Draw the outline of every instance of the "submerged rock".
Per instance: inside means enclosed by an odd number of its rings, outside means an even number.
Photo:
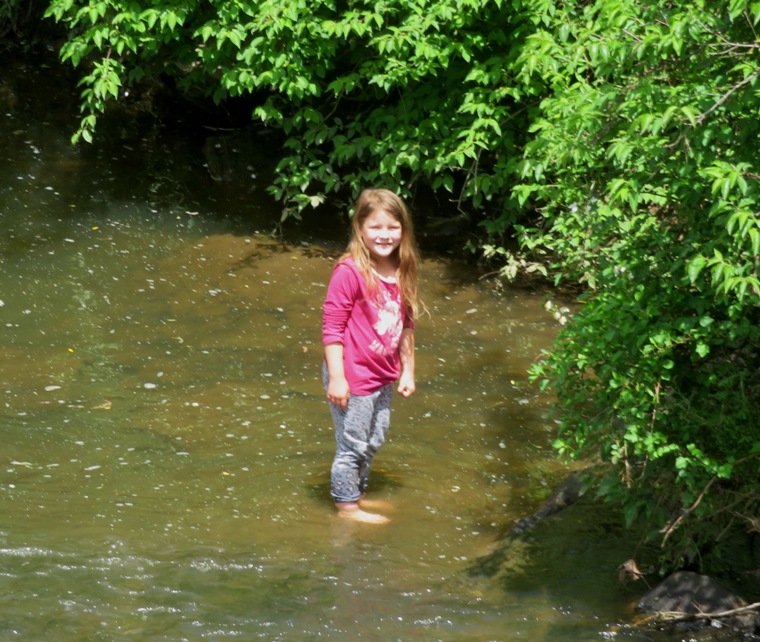
[[[519,535],[533,528],[542,521],[558,513],[574,503],[576,503],[582,494],[583,490],[581,473],[574,473],[547,499],[537,512],[532,515],[517,520],[510,531],[510,535]]]

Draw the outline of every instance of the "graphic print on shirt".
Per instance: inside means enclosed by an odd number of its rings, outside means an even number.
[[[377,312],[377,320],[373,326],[381,340],[374,340],[370,348],[374,352],[381,355],[388,355],[394,352],[398,347],[403,327],[403,320],[399,301],[387,290],[381,289],[377,300],[372,303]]]

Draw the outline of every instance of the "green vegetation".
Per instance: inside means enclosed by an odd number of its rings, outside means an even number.
[[[521,102],[533,92],[533,82],[517,81],[513,69],[522,45],[535,28],[536,14],[495,0],[388,0],[384,2],[335,2],[331,0],[266,0],[146,3],[129,0],[53,0],[47,14],[67,24],[73,37],[62,48],[62,57],[85,70],[82,95],[83,117],[75,139],[91,140],[98,116],[126,87],[148,78],[171,78],[181,91],[211,96],[217,101],[248,95],[258,101],[254,117],[266,126],[277,128],[288,137],[272,192],[287,205],[284,216],[298,216],[307,208],[320,205],[328,194],[382,181],[409,195],[420,181],[446,193],[471,212],[507,211],[517,163],[529,122]]]
[[[272,192],[286,205],[284,216],[298,217],[330,196],[380,183],[409,195],[420,184],[448,197],[481,228],[480,250],[510,277],[525,269],[553,277],[558,284],[583,285],[583,305],[563,329],[552,353],[534,367],[533,376],[558,395],[564,418],[556,445],[565,456],[600,461],[599,489],[603,496],[622,505],[629,523],[664,544],[663,566],[698,561],[699,552],[734,526],[751,528],[760,503],[760,326],[759,111],[760,3],[743,0],[691,1],[553,0],[206,0],[51,0],[47,14],[69,29],[61,56],[82,70],[82,122],[74,139],[92,140],[98,116],[129,87],[149,79],[170,79],[180,91],[225,100],[246,95],[254,102],[253,119],[282,132],[286,141]]]
[[[760,289],[757,266],[760,259],[759,123],[758,64],[760,4],[741,2],[672,2],[651,4],[613,1],[593,3],[565,3],[546,30],[533,36],[523,54],[525,74],[538,74],[552,86],[530,128],[535,135],[526,146],[522,169],[526,182],[515,190],[524,203],[533,203],[543,214],[537,225],[521,228],[523,246],[552,256],[557,274],[588,284],[583,309],[564,330],[552,355],[534,369],[535,376],[557,389],[566,414],[557,446],[572,457],[595,455],[609,465],[600,486],[605,498],[622,502],[629,524],[647,524],[665,545],[664,564],[699,563],[698,555],[734,526],[753,528],[760,498],[757,480],[760,466]]]

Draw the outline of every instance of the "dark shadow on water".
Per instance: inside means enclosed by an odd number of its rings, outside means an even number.
[[[634,623],[641,620],[635,612],[635,605],[648,588],[646,581],[624,582],[618,576],[618,566],[635,555],[638,545],[626,531],[621,512],[584,495],[578,502],[522,533],[505,535],[493,552],[476,560],[467,570],[471,578],[484,577],[498,584],[506,594],[530,600],[532,595],[545,594],[564,617],[551,624],[547,639],[576,640],[597,621],[600,628],[620,617],[625,624],[608,626],[609,630],[599,633],[623,640],[657,640],[663,642],[677,639],[665,632],[655,631],[643,626],[638,631]],[[698,639],[706,642],[715,638],[703,637]]]
[[[274,256],[292,254],[294,248],[292,244],[280,239],[272,237],[257,238],[257,242],[245,256],[234,263],[230,269],[232,273],[256,266],[261,262]],[[298,247],[299,256],[309,259],[324,259],[335,260],[340,255],[335,251],[314,245]]]
[[[66,193],[66,203],[51,203],[51,215],[58,217],[82,217],[83,213],[96,216],[109,204],[137,202],[151,204],[165,215],[201,214],[212,219],[226,221],[231,234],[278,233],[285,242],[322,245],[341,253],[348,241],[350,194],[342,194],[315,210],[305,210],[300,220],[294,216],[282,222],[282,206],[266,190],[276,176],[275,167],[283,152],[281,138],[251,121],[249,108],[230,107],[227,121],[220,121],[226,111],[181,100],[164,89],[152,86],[133,90],[99,118],[94,143],[72,146],[69,140],[79,124],[79,72],[58,61],[54,51],[46,51],[22,61],[7,54],[0,56],[3,71],[0,86],[4,88],[9,116],[13,121],[14,137],[1,143],[19,145],[30,161],[39,170],[35,149],[45,149],[45,166],[38,177],[53,194]],[[417,228],[417,235],[424,255],[463,254],[464,244],[471,235],[471,223],[450,204],[438,202],[430,191],[420,188],[409,203]],[[465,260],[461,265],[451,264],[445,280],[454,287],[471,281],[472,265]],[[453,222],[445,229],[431,228],[430,223],[442,219]]]

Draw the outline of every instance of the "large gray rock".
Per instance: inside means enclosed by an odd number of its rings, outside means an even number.
[[[636,607],[641,611],[659,616],[666,622],[702,626],[718,623],[747,632],[753,632],[756,627],[756,613],[752,610],[745,612],[727,615],[719,615],[748,605],[745,601],[707,576],[687,571],[679,571],[674,573],[643,596]]]

